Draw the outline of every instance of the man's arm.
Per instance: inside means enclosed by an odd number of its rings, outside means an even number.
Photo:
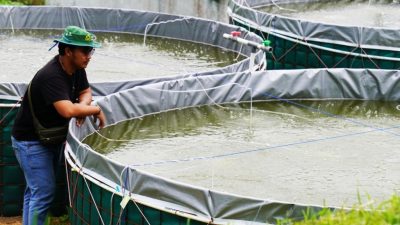
[[[99,114],[101,110],[100,107],[96,106],[92,106],[76,103],[75,104],[68,100],[61,100],[54,103],[53,104],[59,114],[63,117],[67,119],[69,119],[73,117],[82,117]]]
[[[88,88],[84,90],[79,93],[79,103],[81,104],[90,105],[92,101],[92,93],[90,88]]]
[[[79,103],[82,104],[87,105],[91,105],[92,99],[92,95],[90,87],[89,87],[80,92],[79,97]],[[83,117],[77,117],[76,120],[76,125],[79,127],[84,123],[85,119],[84,115]]]
[[[61,100],[53,103],[54,106],[58,113],[63,117],[69,119],[73,117],[78,117],[78,118],[92,115],[96,118],[94,119],[99,119],[100,125],[99,123],[99,128],[100,128],[104,127],[105,123],[105,116],[100,107],[96,106],[86,105],[78,103],[75,104],[68,100]]]

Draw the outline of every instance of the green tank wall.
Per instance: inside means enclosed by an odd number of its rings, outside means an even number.
[[[12,104],[16,103],[15,101],[7,100],[0,100],[0,104],[9,104],[9,106],[0,107],[0,119],[4,119],[0,125],[1,138],[0,147],[0,216],[17,216],[22,214],[23,199],[23,195],[25,187],[25,182],[23,173],[14,154],[11,143],[11,130],[19,107],[12,108]],[[68,199],[67,196],[65,173],[65,166],[61,164],[57,171],[57,192],[51,212],[53,215],[58,216],[67,213],[66,208]]]
[[[102,218],[105,224],[118,224],[122,225],[135,224],[148,224],[138,209],[139,208],[145,216],[150,224],[155,225],[205,225],[206,223],[201,222],[158,210],[153,208],[142,205],[138,203],[138,207],[131,200],[127,205],[121,214],[120,202],[122,201],[122,197],[109,191],[86,179],[87,185],[83,176],[76,172],[71,170],[69,166],[68,173],[70,191],[69,191],[72,201],[72,207],[69,207],[69,217],[72,225],[98,224],[102,224],[94,202],[95,202],[100,212]],[[93,200],[92,198],[88,190],[93,194]],[[119,219],[121,223],[117,223]]]

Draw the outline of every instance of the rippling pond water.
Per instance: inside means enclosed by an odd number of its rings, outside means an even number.
[[[46,4],[58,6],[69,6],[92,7],[126,8],[139,10],[160,12],[164,13],[175,14],[199,17],[220,21],[224,22],[228,22],[228,17],[226,14],[226,7],[229,0],[112,0],[114,1],[106,0],[46,0]]]
[[[267,12],[305,20],[335,24],[353,26],[384,27],[389,28],[400,28],[400,4],[398,1],[388,0],[374,0],[370,1],[364,0],[322,0],[306,3],[296,3],[271,5],[260,10]]]
[[[89,82],[112,81],[120,81],[186,74],[191,73],[212,70],[232,64],[245,58],[236,53],[227,51],[223,49],[207,45],[183,41],[161,38],[147,37],[145,46],[143,36],[127,34],[105,33],[96,33],[98,40],[103,44],[102,48],[97,49],[90,62],[87,68]],[[48,62],[53,57],[58,54],[57,47],[50,51],[47,50],[53,45],[53,39],[57,38],[63,32],[54,30],[19,30],[14,33],[6,30],[0,30],[0,60],[2,63],[2,72],[0,75],[0,82],[29,82],[36,72]]]

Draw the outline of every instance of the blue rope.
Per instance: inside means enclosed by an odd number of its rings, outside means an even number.
[[[370,133],[378,131],[376,130],[368,130],[370,131],[366,131],[346,134],[334,136],[308,140],[295,142],[291,143],[272,146],[268,147],[249,150],[235,152],[211,156],[201,157],[196,157],[183,159],[173,160],[160,161],[148,163],[138,164],[133,164],[130,166],[137,166],[135,167],[144,166],[151,166],[167,164],[174,163],[187,162],[201,160],[209,160],[234,156],[251,153],[263,152],[262,151],[275,149],[294,146],[300,145],[320,142],[330,140],[355,136]],[[392,127],[380,129],[381,130],[388,130],[393,129],[400,128],[400,124]]]
[[[365,126],[363,127],[373,128],[374,130],[386,132],[395,136],[400,137],[400,134],[395,133],[388,131],[385,129],[373,126],[356,120],[347,118],[343,116],[335,114],[319,109],[318,109],[302,104],[286,99],[281,98],[268,93],[264,93],[266,94],[261,94],[264,96],[294,105],[300,107],[325,115],[331,117],[344,120],[345,121],[358,125]]]
[[[126,175],[125,177],[123,186],[121,186],[122,192],[123,194],[125,189],[127,191],[129,191],[127,192],[131,191],[125,188],[128,187],[129,170],[128,168],[127,170],[124,171],[126,171]]]
[[[385,132],[399,137],[400,135],[389,130],[393,129],[400,128],[400,125],[395,126],[387,128],[381,128],[370,125],[353,119],[351,119],[338,115],[319,109],[318,109],[289,100],[278,97],[268,93],[264,93],[263,96],[278,100],[284,102],[312,111],[331,117],[343,120],[354,124],[364,126],[362,127],[372,128],[372,130],[352,133],[334,136],[321,138],[317,139],[306,140],[285,144],[249,150],[235,152],[210,156],[201,157],[197,157],[182,159],[173,160],[159,161],[149,163],[137,164],[133,164],[130,166],[141,166],[160,165],[172,163],[188,162],[192,161],[203,160],[210,160],[219,158],[235,156],[250,153],[254,153],[274,149],[294,146],[313,143],[343,138],[355,136],[369,133],[379,131]]]

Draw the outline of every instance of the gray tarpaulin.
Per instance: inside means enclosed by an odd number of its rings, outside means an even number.
[[[229,0],[228,13],[230,17],[244,22],[254,28],[266,32],[270,32],[280,34],[301,40],[314,41],[329,43],[333,43],[350,46],[372,49],[383,49],[395,51],[400,51],[400,29],[370,27],[348,26],[343,26],[306,21],[268,13],[259,11],[255,8],[275,4],[283,4],[293,2],[300,2],[294,0]],[[303,2],[313,2],[312,0],[308,0]]]
[[[229,103],[253,100],[261,100],[281,98],[286,99],[354,99],[396,101],[400,99],[400,71],[353,69],[314,69],[312,70],[289,70],[235,73],[207,76],[192,77],[155,83],[139,86],[100,98],[96,103],[101,106],[107,117],[107,124],[111,125],[122,121],[168,110],[203,105],[222,103]],[[275,222],[275,219],[285,217],[302,218],[302,211],[309,207],[318,210],[320,206],[307,206],[300,203],[289,203],[281,202],[277,199],[257,199],[214,191],[181,183],[150,174],[136,168],[120,164],[94,151],[88,146],[79,142],[94,131],[94,126],[88,117],[82,127],[75,126],[72,119],[70,126],[67,150],[76,163],[84,172],[88,176],[113,189],[119,185],[131,192],[136,199],[159,208],[171,208],[219,223],[228,221],[232,224]]]

